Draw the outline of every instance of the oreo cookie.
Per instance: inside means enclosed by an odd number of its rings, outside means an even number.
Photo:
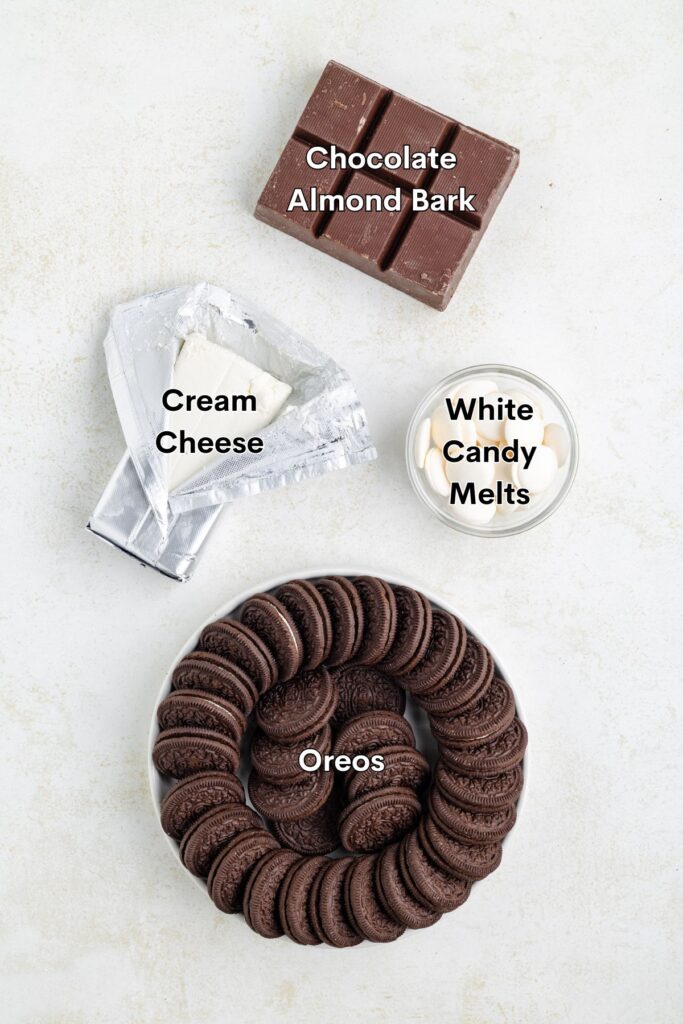
[[[242,803],[234,802],[214,807],[204,813],[186,832],[180,845],[180,856],[184,865],[192,874],[202,877],[206,877],[215,858],[234,836],[241,832],[261,826],[260,818],[255,812]]]
[[[172,690],[181,690],[194,689],[218,695],[236,706],[247,716],[251,713],[259,695],[258,688],[249,675],[242,669],[218,655],[205,651],[195,651],[182,659],[176,667],[172,675],[171,686]]]
[[[499,677],[495,677],[483,696],[469,710],[444,716],[434,717],[432,724],[432,732],[436,740],[444,743],[451,747],[466,747],[494,739],[508,728],[515,716],[515,701],[510,687]]]
[[[224,734],[211,730],[189,727],[179,727],[165,730],[157,738],[152,753],[153,762],[160,774],[180,779],[202,772],[213,771],[221,771],[231,774],[237,771],[240,758],[239,747]]]
[[[301,854],[318,855],[334,852],[340,844],[337,824],[339,812],[339,801],[334,790],[323,806],[316,811],[302,818],[289,821],[274,822],[273,831],[282,845]]]
[[[239,744],[246,729],[247,721],[245,716],[238,706],[223,698],[206,691],[188,689],[173,691],[158,707],[157,718],[160,729],[164,730],[175,727],[188,726],[212,730],[226,735]]]
[[[466,643],[466,631],[458,619],[450,613],[440,610],[434,610],[432,614],[432,628],[427,649],[424,657],[414,668],[401,674],[401,684],[413,694],[417,695],[437,689],[442,682],[457,671],[465,655]]]
[[[396,608],[396,628],[393,641],[387,653],[377,666],[387,674],[403,675],[409,673],[424,659],[428,649],[432,631],[432,608],[425,596],[410,587],[396,585],[392,587]]]
[[[440,919],[441,913],[426,906],[424,901],[416,899],[407,887],[399,865],[399,844],[393,843],[384,850],[378,858],[375,871],[376,889],[379,900],[387,915],[399,924],[412,929],[418,929],[431,926]]]
[[[523,773],[520,765],[492,776],[475,777],[449,767],[442,759],[438,761],[435,771],[435,785],[449,802],[465,809],[476,811],[498,810],[516,802],[521,794],[523,783]]]
[[[387,787],[371,792],[352,801],[342,813],[339,819],[339,834],[343,845],[349,852],[373,852],[398,839],[415,826],[421,812],[421,804],[413,791],[404,787]]]
[[[345,722],[338,730],[334,744],[334,755],[344,754],[351,757],[357,754],[366,754],[380,748],[392,746],[415,746],[415,739],[412,728],[403,715],[393,711],[375,710],[362,713]]]
[[[245,919],[250,928],[265,938],[277,938],[285,932],[280,917],[278,900],[280,887],[289,869],[300,861],[300,856],[289,850],[278,849],[266,854],[251,872],[244,892],[243,907]]]
[[[258,812],[271,821],[290,822],[312,815],[321,808],[331,795],[334,779],[332,773],[323,771],[309,772],[306,777],[300,781],[283,785],[273,785],[252,772],[249,778],[248,785],[250,799]]]
[[[279,683],[260,699],[256,709],[256,720],[259,726],[270,738],[280,742],[291,743],[322,729],[332,717],[338,703],[338,693],[326,668],[322,666],[311,672],[302,674],[288,681]]]
[[[392,646],[396,632],[397,620],[396,600],[392,589],[384,580],[370,576],[361,576],[353,579],[353,585],[360,599],[363,611],[363,621],[364,625],[361,642],[353,658],[360,664],[374,664],[384,658]]]
[[[405,710],[406,695],[389,677],[370,666],[349,665],[333,670],[331,674],[338,696],[336,709],[332,721],[333,727],[338,728],[351,719],[362,713],[373,710],[390,711],[400,714]]]
[[[471,708],[484,698],[494,677],[495,666],[492,658],[486,647],[473,637],[467,636],[464,657],[456,670],[449,674],[436,686],[416,698],[416,702],[432,717],[450,716],[457,712],[463,712]]]
[[[196,774],[176,783],[166,794],[161,802],[160,819],[163,830],[173,839],[180,840],[192,823],[208,810],[220,804],[244,801],[244,792],[242,784],[236,775],[220,771],[210,771]]]
[[[278,680],[278,668],[274,658],[265,642],[247,626],[232,619],[223,619],[207,625],[201,633],[198,646],[199,650],[219,655],[227,661],[241,669],[256,683],[259,693],[263,693]]]
[[[346,857],[330,861],[326,869],[322,874],[320,883],[317,890],[317,898],[320,927],[324,943],[338,948],[356,945],[362,941],[362,936],[354,927],[347,909],[345,897],[345,876],[354,863],[354,858]]]
[[[509,771],[522,761],[527,743],[527,735],[525,727],[519,719],[515,718],[507,730],[494,739],[468,748],[452,748],[444,744],[440,745],[441,754],[445,762],[457,771],[462,771],[472,776],[490,776]]]
[[[275,595],[287,610],[296,625],[304,647],[304,659],[301,667],[305,672],[315,669],[329,657],[333,640],[332,620],[324,600],[313,584],[306,580],[294,580],[280,587]]]
[[[253,596],[244,605],[241,615],[241,622],[262,639],[272,654],[277,665],[280,680],[288,680],[300,670],[304,657],[304,647],[298,628],[286,608],[276,597],[266,593]]]
[[[226,913],[235,913],[241,910],[244,892],[251,871],[268,853],[278,848],[278,843],[268,831],[262,828],[248,830],[235,836],[213,863],[207,881],[209,895],[218,909]]]
[[[416,792],[422,790],[430,777],[430,768],[425,756],[410,746],[392,746],[378,749],[384,761],[384,769],[378,772],[368,771],[355,771],[348,779],[346,786],[347,800],[353,801],[379,789],[394,787],[406,788]]]
[[[332,737],[330,727],[326,724],[321,730],[292,744],[279,743],[260,730],[255,731],[252,740],[250,750],[252,769],[263,779],[274,784],[286,784],[292,782],[302,781],[308,773],[300,766],[299,757],[304,749],[314,749],[323,755],[327,754],[331,751]]]

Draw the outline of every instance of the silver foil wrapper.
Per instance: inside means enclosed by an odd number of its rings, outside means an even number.
[[[128,450],[108,484],[87,526],[92,532],[139,560],[180,581],[190,579],[201,547],[223,506],[237,498],[282,486],[376,458],[363,408],[347,373],[332,360],[257,307],[216,286],[204,283],[146,296],[114,308],[104,345],[111,387]],[[172,385],[173,367],[182,340],[194,331],[234,351],[291,386],[292,392],[281,414],[259,433],[264,443],[262,453],[226,454],[172,492],[168,491],[166,458],[156,449],[156,436],[167,427],[169,413],[162,408],[161,394]]]

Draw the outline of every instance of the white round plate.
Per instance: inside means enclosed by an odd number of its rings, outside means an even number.
[[[255,594],[275,590],[284,583],[298,578],[313,579],[335,575],[346,576],[377,575],[390,583],[409,586],[422,592],[434,607],[443,609],[456,615],[470,633],[487,646],[494,659],[499,674],[510,684],[515,696],[518,717],[524,721],[519,695],[495,650],[470,622],[467,616],[451,603],[436,595],[420,583],[392,573],[364,569],[335,566],[289,572],[270,579],[241,592],[214,611],[199,627],[179,650],[161,685],[153,712],[148,741],[148,773],[152,799],[159,828],[182,871],[205,891],[206,882],[187,872],[180,859],[178,844],[163,832],[160,823],[160,807],[163,797],[172,784],[155,769],[151,753],[158,734],[157,709],[162,700],[169,694],[172,673],[179,660],[195,648],[203,628],[217,619],[238,613],[242,605]],[[436,747],[428,726],[426,715],[409,698],[406,708],[406,716],[414,729],[418,746],[433,764],[435,759]],[[528,785],[528,751],[524,759],[524,779],[522,792],[517,804],[517,818],[520,813]],[[244,758],[239,773],[247,791]],[[515,828],[502,842],[507,843]]]

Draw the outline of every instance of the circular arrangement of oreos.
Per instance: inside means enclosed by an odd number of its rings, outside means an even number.
[[[159,731],[151,757],[158,772],[175,781],[161,802],[161,826],[177,843],[186,870],[205,880],[214,905],[226,913],[242,912],[250,928],[266,938],[286,935],[297,943],[351,946],[363,941],[392,942],[408,928],[424,928],[467,900],[473,884],[498,868],[503,840],[515,823],[527,738],[509,684],[498,674],[491,654],[452,613],[435,607],[418,591],[369,576],[296,580],[246,600],[238,618],[223,618],[204,627],[196,647],[173,670],[170,692],[157,708]],[[439,754],[433,768],[416,746],[412,727],[404,716],[407,695],[426,713]],[[250,754],[249,807],[237,772],[241,754]],[[321,764],[310,772],[301,767],[299,756],[306,749]]]

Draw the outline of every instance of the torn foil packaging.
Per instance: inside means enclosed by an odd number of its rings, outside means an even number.
[[[161,572],[184,582],[191,577],[202,545],[224,505],[236,499],[374,459],[377,454],[369,436],[365,414],[348,375],[336,363],[261,310],[218,287],[204,283],[142,297],[114,308],[104,344],[109,378],[127,449],[87,525],[93,533]],[[263,440],[262,452],[223,453],[169,493],[169,459],[157,449],[156,436],[168,429],[171,414],[162,406],[161,395],[173,385],[173,368],[184,339],[196,333],[234,353],[292,388],[286,403],[274,420],[257,432]],[[230,434],[229,414],[226,418],[226,434]]]

